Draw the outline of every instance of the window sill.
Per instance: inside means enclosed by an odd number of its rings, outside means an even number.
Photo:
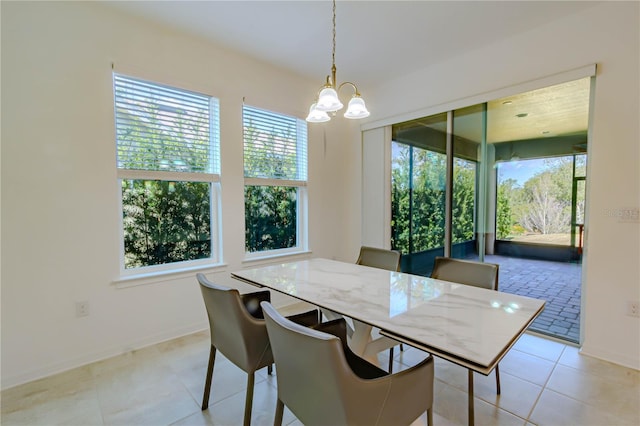
[[[195,277],[194,276],[196,272],[209,271],[217,271],[225,269],[228,265],[224,264],[218,264],[214,265],[202,265],[164,271],[160,271],[124,276],[112,281],[112,283],[117,288],[126,288],[143,285],[154,284],[162,282],[173,281],[179,279]]]
[[[303,257],[308,258],[312,252],[309,250],[302,251],[280,253],[267,253],[263,255],[256,255],[254,254],[250,257],[246,257],[242,262],[243,264],[258,263],[268,263],[272,261],[284,258],[288,258]]]

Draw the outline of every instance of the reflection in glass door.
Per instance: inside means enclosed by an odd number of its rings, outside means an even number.
[[[391,207],[392,211],[391,234],[391,247],[402,252],[402,271],[423,275],[430,274],[434,256],[444,255],[445,239],[445,208],[446,186],[446,145],[447,113],[433,116],[393,126],[391,188]]]

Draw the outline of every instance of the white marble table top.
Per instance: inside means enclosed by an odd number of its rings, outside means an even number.
[[[541,311],[545,301],[418,276],[325,259],[312,259],[241,270],[231,274],[234,278],[256,285],[266,287],[380,328],[382,333],[423,349],[484,374],[488,374]]]

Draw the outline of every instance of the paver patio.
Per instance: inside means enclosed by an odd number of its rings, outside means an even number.
[[[547,303],[544,310],[532,324],[529,329],[533,331],[563,339],[578,344],[580,333],[581,281],[581,264],[528,259],[493,255],[485,255],[485,261],[500,264],[499,279],[499,291],[546,300]]]

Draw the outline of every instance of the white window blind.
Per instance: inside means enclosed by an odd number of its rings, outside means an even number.
[[[255,178],[303,181],[307,181],[307,126],[305,121],[297,118],[274,113],[248,106],[243,106],[244,145],[244,172],[245,178]]]
[[[120,75],[114,73],[115,112],[117,140],[117,165],[118,169],[219,174],[219,146],[218,99],[207,96],[164,86]]]

